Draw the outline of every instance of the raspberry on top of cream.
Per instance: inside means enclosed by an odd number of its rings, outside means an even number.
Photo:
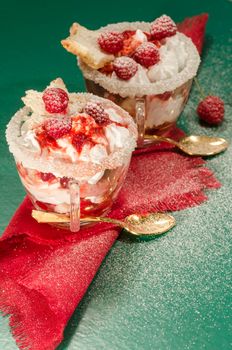
[[[122,42],[116,51],[114,49],[114,58],[112,66],[112,73],[115,78],[126,81],[132,80],[138,83],[142,82],[146,83],[153,82],[170,78],[174,76],[185,67],[187,56],[187,51],[184,43],[177,34],[177,27],[170,17],[163,15],[150,24],[150,30],[146,32],[139,29],[135,31],[112,32],[105,30],[100,36],[98,40],[99,45],[102,50],[109,53],[112,47],[115,49],[115,43],[117,39],[117,35],[120,36]],[[121,59],[123,63],[121,70],[118,67]],[[106,73],[103,66],[101,72],[109,74],[109,69]],[[143,77],[141,82],[141,72],[143,72]],[[111,37],[111,33],[115,33],[113,37]],[[129,57],[128,61],[123,57]]]
[[[26,91],[26,96],[22,98],[25,105],[12,119],[7,128],[7,138],[11,151],[17,160],[22,162],[24,166],[46,173],[52,173],[60,178],[64,176],[90,179],[103,170],[119,167],[127,161],[135,147],[137,135],[136,126],[129,114],[110,101],[85,93],[80,94],[69,93],[62,80],[58,78],[51,83],[42,93],[32,90]]]
[[[107,53],[113,53],[116,57],[113,62],[112,68],[112,72],[114,72],[119,79],[127,81],[133,78],[139,82],[139,71],[142,66],[144,73],[144,82],[148,81],[153,82],[160,79],[160,75],[148,74],[151,69],[155,67],[159,70],[159,66],[165,66],[167,63],[163,58],[164,55],[160,52],[164,46],[166,49],[166,40],[176,36],[177,28],[175,24],[170,17],[163,15],[150,24],[149,32],[145,32],[140,29],[134,31],[112,32],[107,30],[100,34],[98,41],[100,48]],[[178,61],[176,56],[173,54],[171,62],[169,59],[168,65],[178,66]],[[171,76],[178,72],[178,67],[176,72],[175,68],[171,70]],[[123,66],[120,70],[119,64],[114,64],[120,62],[121,59]],[[169,51],[173,51],[171,46]],[[127,59],[123,57],[131,57]],[[103,68],[103,74],[104,72],[104,66]]]
[[[179,33],[176,25],[169,16],[163,15],[155,20],[151,23],[139,22],[130,23],[126,22],[116,24],[112,24],[102,28],[97,31],[90,31],[77,24],[70,31],[71,36],[61,42],[66,49],[79,57],[79,65],[86,79],[92,80],[100,85],[112,93],[119,93],[122,97],[129,96],[142,96],[146,94],[158,94],[173,90],[185,82],[196,74],[200,61],[199,55],[192,41],[183,34]],[[87,40],[85,45],[84,36]]]

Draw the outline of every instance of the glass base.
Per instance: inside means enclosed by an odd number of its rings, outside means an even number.
[[[66,178],[59,178],[50,173],[42,173],[34,169],[25,168],[21,163],[16,161],[18,172],[22,182],[35,209],[42,211],[68,215],[72,218],[71,223],[72,225],[56,223],[52,225],[57,227],[71,230],[73,232],[78,231],[79,219],[73,220],[76,215],[76,209],[80,211],[80,218],[102,216],[104,216],[108,214],[124,182],[130,162],[129,158],[127,163],[114,169],[106,169],[102,174],[101,178],[94,184],[87,181],[83,181],[77,184],[78,188],[77,204],[75,207],[75,195],[73,200],[72,197],[71,188],[69,185],[74,180]],[[91,223],[84,223],[80,222],[81,226],[93,225]],[[74,211],[72,212],[72,203],[74,203]]]

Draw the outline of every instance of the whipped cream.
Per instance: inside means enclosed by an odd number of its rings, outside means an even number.
[[[66,137],[62,137],[64,138],[61,138],[56,141],[57,143],[61,148],[62,149],[58,149],[55,151],[52,152],[58,155],[62,155],[61,156],[65,154],[66,156],[70,158],[70,159],[73,163],[77,161],[78,159],[78,158],[76,150],[70,142],[70,140]]]
[[[70,136],[64,136],[56,140],[56,142],[59,147],[55,148],[51,146],[46,146],[46,149],[49,149],[49,158],[57,157],[67,159],[73,163],[80,161],[89,162],[100,164],[109,154],[108,149],[111,153],[115,151],[119,148],[123,148],[130,135],[129,131],[126,127],[117,125],[114,123],[123,123],[123,118],[112,108],[105,109],[112,123],[103,128],[103,135],[94,134],[92,137],[93,141],[97,143],[94,146],[87,143],[83,146],[80,154],[72,144]],[[26,117],[28,118],[22,125],[21,132],[23,145],[34,152],[40,153],[43,151],[38,141],[36,134],[36,128],[41,126],[37,121],[44,122],[44,118],[37,117],[33,113],[33,120],[31,116]],[[88,134],[90,128],[94,128],[96,124],[92,118],[82,113],[79,114],[87,120],[90,119],[90,123],[87,123],[85,127],[84,132]],[[83,132],[83,126],[80,120],[74,118],[73,125],[76,132]]]
[[[114,122],[118,123],[122,123],[123,121],[121,117],[114,109],[110,108],[106,109],[105,110],[108,115],[109,115],[109,119]]]
[[[29,193],[38,201],[54,205],[61,205],[70,206],[70,193],[68,188],[61,187],[59,179],[54,179],[51,183],[46,181],[41,181],[40,176],[33,172],[32,176],[34,177],[34,182],[26,176],[25,177],[20,173],[20,177],[23,184]],[[100,171],[102,172],[97,173],[86,182],[80,184],[80,191],[81,197],[85,197],[93,203],[100,203],[104,196],[106,190],[109,185],[107,181],[104,181],[98,184],[104,175],[104,171]],[[30,172],[30,169],[27,169],[27,172]]]
[[[157,64],[152,66],[148,71],[148,76],[151,82],[154,82],[160,80],[164,80],[170,78],[176,74],[178,73],[178,68],[179,70],[178,63],[175,53],[170,50],[168,50],[166,46],[164,46],[160,48],[160,60]]]
[[[129,130],[123,127],[114,125],[115,124],[109,124],[105,129],[105,133],[109,143],[111,152],[116,149],[118,148],[122,148],[128,138],[129,134]]]
[[[50,184],[47,182],[40,183],[36,182],[37,183],[32,184],[27,181],[26,182],[22,176],[20,176],[22,183],[32,196],[36,198],[36,200],[46,203],[53,204],[53,205],[64,204],[70,204],[70,196],[69,191],[68,189],[60,188],[60,186],[59,182],[56,182],[52,184]]]
[[[36,141],[36,136],[34,130],[29,130],[26,132],[25,130],[23,137],[24,135],[23,141],[23,145],[28,148],[35,152],[41,152],[41,148],[37,140]]]
[[[141,42],[142,43],[147,41],[147,37],[143,32],[142,30],[138,29],[137,28],[135,35],[133,37],[134,39]]]
[[[100,164],[109,155],[107,151],[114,152],[119,148],[123,148],[126,142],[130,137],[130,133],[127,128],[124,118],[112,107],[104,109],[108,116],[111,123],[106,126],[102,126],[103,133],[93,131],[99,127],[91,116],[83,112],[83,108],[85,105],[80,97],[78,101],[75,94],[69,94],[69,102],[71,99],[71,104],[69,103],[66,115],[72,117],[72,129],[74,134],[83,134],[87,135],[91,134],[91,140],[96,144],[94,145],[87,143],[82,146],[81,152],[74,147],[72,143],[72,138],[69,134],[56,139],[57,148],[49,144],[42,148],[36,134],[36,130],[42,130],[42,126],[48,117],[61,119],[64,115],[54,114],[47,115],[42,98],[42,93],[31,90],[28,90],[23,100],[27,107],[32,108],[33,112],[24,118],[24,122],[21,127],[22,142],[24,146],[33,151],[41,154],[45,149],[48,154],[49,160],[53,157],[68,159],[73,163],[80,161],[89,162]],[[67,93],[66,87],[59,78],[50,84],[49,87],[56,87],[64,89]],[[141,40],[146,40],[143,36],[143,32],[138,30],[137,33]],[[137,76],[142,82],[144,73],[141,66],[141,73]],[[119,123],[123,125],[120,126],[116,125]],[[73,115],[69,115],[72,110]]]
[[[21,177],[21,181],[29,193],[37,200],[41,202],[50,204],[55,205],[63,205],[65,209],[69,208],[70,204],[70,194],[68,189],[59,188],[59,183],[54,184],[40,185],[36,184],[32,185],[27,182]],[[89,196],[84,198],[87,199],[94,204],[103,202],[104,196],[105,191],[103,190],[95,196]],[[98,178],[96,173],[94,181],[89,185],[95,185],[100,179],[103,175],[104,171],[103,174],[98,174]],[[91,192],[91,188],[87,192]],[[61,208],[60,206],[59,212],[61,212]],[[86,191],[86,189],[83,190]]]
[[[91,147],[88,145],[84,145],[81,152],[78,156],[78,160],[80,160],[84,162],[91,162],[97,164],[101,164],[102,161],[106,158],[108,154],[106,149],[104,145],[99,144],[92,147]]]
[[[186,50],[185,43],[181,41],[177,35],[172,36],[174,37],[167,38],[165,44],[161,46],[159,50],[160,56],[160,61],[156,64],[152,66],[148,69],[147,75],[151,82],[156,82],[156,81],[168,79],[174,77],[178,73],[185,67],[187,60],[188,55]]]
[[[135,75],[131,79],[127,80],[123,80],[117,77],[114,71],[112,74],[112,78],[120,82],[120,84],[124,85],[129,87],[138,84],[143,85],[172,78],[173,77],[183,70],[187,62],[188,55],[185,43],[184,43],[177,34],[172,37],[165,39],[165,43],[159,48],[160,61],[154,65],[148,68],[148,69],[138,64],[138,69]],[[137,30],[135,35],[139,41],[143,42],[147,41],[147,37],[141,30]]]
[[[152,128],[157,127],[165,123],[171,123],[175,121],[181,112],[183,108],[184,98],[184,96],[180,95],[178,95],[174,97],[171,97],[165,101],[155,96],[152,99],[149,95],[146,106],[147,104],[147,115],[145,128]]]
[[[91,148],[89,154],[89,160],[94,163],[99,164],[106,158],[108,154],[107,155],[107,151],[104,145],[98,144]]]
[[[138,69],[136,73],[131,79],[127,80],[123,80],[119,78],[118,77],[115,73],[116,72],[113,72],[111,77],[115,79],[116,81],[120,82],[120,84],[130,87],[130,86],[134,86],[136,84],[141,84],[141,85],[145,84],[149,84],[150,82],[147,72],[147,69],[143,67],[140,65],[138,65]]]
[[[178,67],[178,72],[180,72],[185,66],[187,62],[188,56],[186,45],[186,43],[181,40],[179,36],[176,35],[172,37],[166,39],[166,42],[165,47],[166,47],[168,51],[172,51],[175,55],[177,61]]]

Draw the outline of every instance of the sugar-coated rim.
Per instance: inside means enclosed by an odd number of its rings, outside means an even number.
[[[98,84],[111,93],[118,94],[122,97],[141,97],[145,95],[152,95],[161,94],[168,91],[172,91],[181,86],[196,75],[200,62],[200,56],[195,46],[190,38],[179,32],[175,33],[186,45],[188,53],[187,64],[184,69],[173,77],[168,79],[144,84],[138,83],[139,84],[130,83],[130,81],[120,81],[119,79],[112,77],[106,75],[97,70],[95,70],[88,66],[80,59],[78,59],[78,64],[85,78],[93,81]],[[113,31],[135,30],[139,29],[143,31],[150,31],[150,23],[142,22],[121,22],[123,23],[111,24],[99,29],[99,32],[112,30]]]
[[[115,104],[113,102],[89,93],[77,93],[76,95],[77,99],[80,98],[80,103],[83,103],[83,99],[87,101],[91,99],[93,101],[98,101],[102,103],[104,107],[108,108],[113,107],[124,119],[128,126],[128,129],[131,137],[127,141],[122,148],[118,149],[110,154],[99,164],[91,162],[77,161],[79,162],[73,163],[69,162],[54,156],[48,160],[44,155],[39,154],[39,152],[32,151],[22,144],[22,137],[19,133],[22,122],[27,115],[32,112],[31,108],[25,106],[14,115],[7,126],[6,133],[6,137],[10,152],[14,155],[15,160],[22,162],[23,166],[28,168],[35,169],[42,172],[50,172],[59,177],[67,177],[74,178],[80,181],[86,181],[97,173],[109,169],[114,169],[127,163],[130,159],[132,153],[136,146],[137,132],[137,128],[131,116],[124,110]]]

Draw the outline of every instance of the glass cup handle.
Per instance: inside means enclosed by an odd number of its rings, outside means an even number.
[[[142,147],[144,142],[145,124],[145,102],[144,98],[136,98],[135,110],[136,122],[138,130],[138,136],[137,145],[138,147]]]
[[[70,202],[70,231],[73,232],[78,232],[80,229],[80,191],[79,184],[76,180],[72,179],[69,182]]]

